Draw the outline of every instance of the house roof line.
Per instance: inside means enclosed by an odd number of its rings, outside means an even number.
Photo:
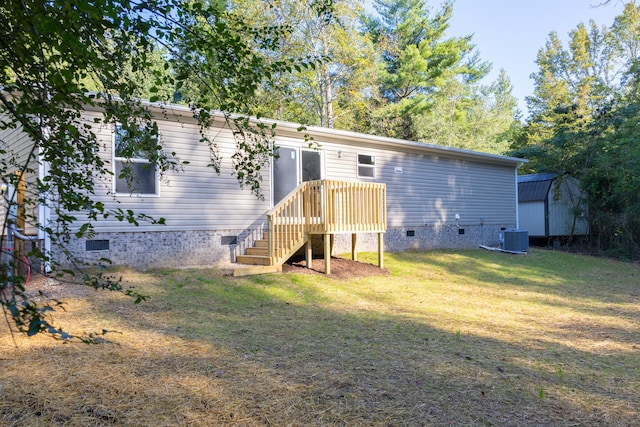
[[[354,141],[363,139],[380,145],[412,148],[421,151],[440,154],[447,153],[463,157],[482,158],[492,162],[515,164],[519,166],[529,161],[524,159],[471,150],[415,141],[394,138],[343,130],[319,127],[315,126],[307,126],[306,131],[311,134],[326,135]],[[293,125],[287,122],[267,121],[264,122],[271,123],[275,122],[279,126],[283,127]]]
[[[526,159],[483,152],[428,143],[368,134],[345,130],[335,129],[311,125],[304,125],[292,122],[265,118],[249,117],[252,122],[265,124],[270,126],[276,124],[276,133],[279,128],[291,132],[299,133],[299,129],[303,127],[305,132],[314,137],[331,137],[351,141],[367,141],[386,146],[410,148],[432,154],[444,154],[495,163],[514,165],[518,168],[529,161]],[[147,105],[151,109],[163,112],[171,111],[177,114],[193,116],[194,111],[188,106],[178,104],[157,102],[142,101],[143,105]],[[232,114],[217,110],[210,113],[213,120],[223,120],[230,118],[247,117],[240,114]]]

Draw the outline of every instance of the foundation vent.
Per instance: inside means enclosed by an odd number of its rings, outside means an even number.
[[[221,245],[227,245],[225,246],[236,245],[237,243],[237,236],[221,236]]]
[[[87,240],[86,243],[86,251],[98,251],[109,250],[109,240]]]

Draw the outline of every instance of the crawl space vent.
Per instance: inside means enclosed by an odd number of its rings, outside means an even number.
[[[109,240],[88,240],[87,239],[85,249],[86,247],[86,251],[96,251],[109,250]]]
[[[237,243],[237,237],[235,236],[221,236],[221,244],[229,246],[230,245],[236,245]]]

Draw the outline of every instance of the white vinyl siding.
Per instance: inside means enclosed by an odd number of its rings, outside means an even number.
[[[28,159],[34,144],[26,133],[20,129],[12,129],[8,128],[4,130],[0,130],[0,147],[7,151],[7,159],[11,158],[15,156],[15,165],[9,165],[7,172],[16,172]],[[32,200],[37,200],[38,195],[37,184],[38,157],[36,151],[35,156],[31,156],[25,179],[25,197]],[[37,217],[38,207],[32,204],[26,214],[26,221],[25,228],[22,232],[28,235],[34,235],[38,233],[38,225],[33,223],[33,218]],[[3,201],[0,205],[0,215],[4,216],[6,209]],[[35,170],[35,173],[30,172]]]
[[[454,217],[457,212],[460,216],[459,225],[479,225],[482,218],[489,225],[516,226],[515,164],[507,165],[493,164],[479,159],[475,162],[473,158],[456,158],[455,154],[435,155],[414,150],[386,149],[373,148],[373,143],[371,149],[366,152],[376,156],[376,182],[386,183],[387,189],[388,226],[441,226],[455,223]],[[324,144],[327,154],[327,179],[354,180],[358,177],[356,167],[349,167],[350,163],[355,165],[357,156],[367,144],[363,142],[357,146],[330,146],[328,142]],[[336,155],[340,147],[340,158]]]
[[[319,133],[313,136],[324,154],[324,178],[353,181],[379,182],[387,184],[388,227],[439,226],[455,224],[454,215],[460,214],[459,224],[479,225],[482,218],[489,225],[516,227],[515,169],[517,161],[488,158],[470,153],[462,154],[446,149],[424,149],[405,144],[379,143],[365,135],[343,137],[338,130],[332,133]],[[96,192],[98,199],[109,209],[128,209],[166,220],[166,225],[154,225],[142,222],[136,227],[111,218],[99,221],[95,226],[97,232],[142,231],[225,230],[241,230],[261,224],[271,206],[271,172],[268,167],[264,168],[261,186],[265,199],[258,199],[248,188],[241,189],[234,174],[230,159],[236,145],[231,131],[225,128],[212,128],[209,135],[219,148],[222,161],[220,176],[210,166],[209,146],[200,142],[199,128],[189,114],[178,112],[178,117],[166,119],[159,118],[160,140],[166,152],[175,152],[178,162],[189,161],[181,170],[168,172],[159,179],[159,197],[135,197],[114,199],[110,191]],[[307,144],[300,133],[279,124],[275,141],[276,145],[306,148]],[[358,178],[358,157],[361,153],[375,157],[375,178]],[[112,156],[112,128],[104,126],[97,129],[101,153],[111,162]],[[88,114],[86,123],[92,123],[92,117]]]
[[[157,219],[165,218],[167,224],[163,225],[141,221],[138,226],[119,221],[112,216],[94,224],[96,232],[175,231],[194,230],[242,230],[256,224],[270,207],[270,179],[267,167],[261,184],[266,199],[260,201],[248,188],[241,189],[233,172],[230,158],[235,147],[233,136],[228,129],[212,129],[210,137],[215,137],[223,161],[219,176],[210,165],[209,147],[200,141],[201,136],[197,124],[187,117],[182,116],[174,120],[158,119],[160,141],[166,154],[175,152],[177,162],[189,161],[176,170],[168,171],[160,176],[158,184],[158,196],[122,197],[114,198],[112,192],[112,175],[96,183],[96,200],[104,203],[106,209],[130,209],[137,213],[143,213]],[[113,160],[113,126],[97,126],[93,124],[101,154],[108,163]],[[86,113],[85,122],[92,125],[95,115]],[[82,225],[83,215],[78,215],[77,226]]]

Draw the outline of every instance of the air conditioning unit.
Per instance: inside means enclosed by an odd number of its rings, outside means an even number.
[[[528,231],[526,230],[508,229],[503,231],[503,235],[504,239],[503,248],[504,250],[518,252],[524,252],[528,251]]]

